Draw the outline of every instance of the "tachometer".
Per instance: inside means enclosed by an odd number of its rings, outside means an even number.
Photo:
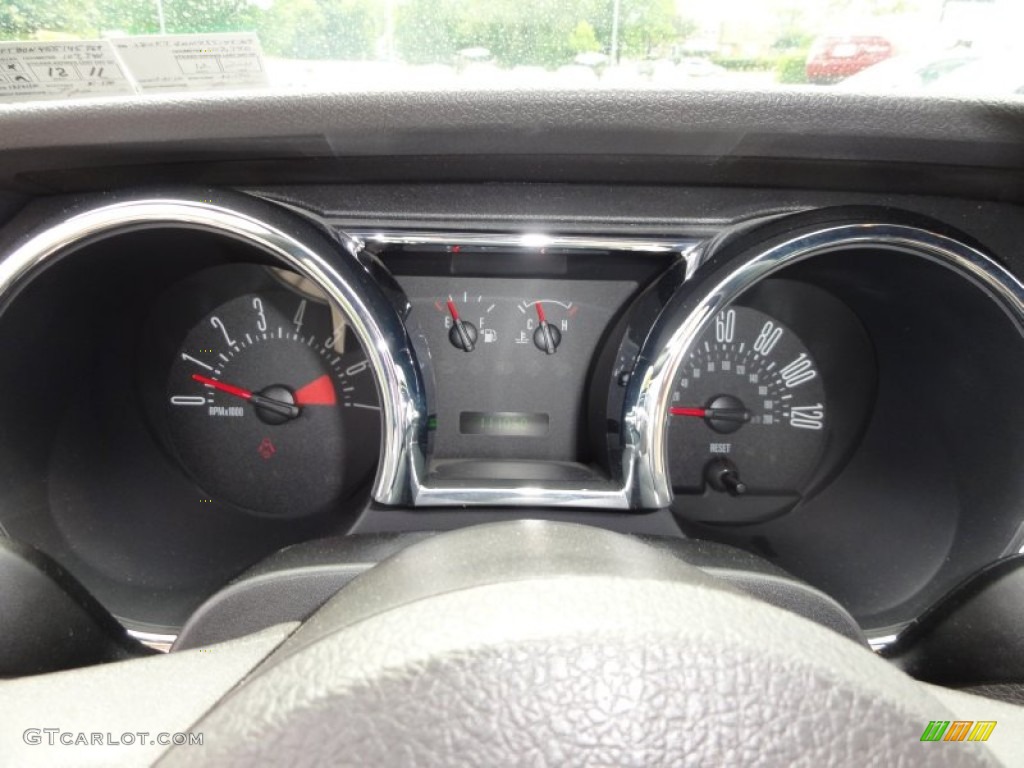
[[[169,435],[182,464],[210,497],[258,513],[277,516],[295,516],[315,513],[348,496],[377,463],[380,435],[378,392],[366,359],[351,330],[323,303],[286,289],[244,294],[217,307],[189,331],[170,371],[166,403]]]
[[[708,488],[730,495],[796,493],[810,476],[822,454],[827,432],[827,407],[823,379],[813,356],[801,340],[780,321],[752,308],[737,306],[722,310],[676,374],[672,398],[669,449],[671,480],[677,492],[699,493]]]

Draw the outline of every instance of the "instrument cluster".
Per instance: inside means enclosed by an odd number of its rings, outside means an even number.
[[[358,232],[242,194],[209,198],[165,197],[82,204],[56,226],[35,228],[9,248],[0,264],[0,333],[15,375],[0,376],[1,454],[19,472],[5,476],[0,521],[7,533],[51,552],[133,627],[175,627],[207,594],[262,557],[292,543],[336,535],[384,532],[388,511],[402,510],[423,530],[509,516],[588,516],[620,530],[639,531],[649,519],[682,535],[724,542],[758,552],[839,598],[864,625],[881,631],[906,623],[965,575],[1020,546],[1019,477],[986,475],[995,458],[1021,457],[1024,290],[993,257],[941,226],[887,211],[825,210],[724,229],[714,237],[562,236],[550,233]],[[39,355],[38,339],[59,339],[59,355]],[[999,420],[976,416],[992,403],[1003,403]],[[981,519],[986,535],[967,532]]]

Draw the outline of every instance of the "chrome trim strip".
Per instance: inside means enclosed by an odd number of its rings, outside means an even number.
[[[498,483],[485,487],[433,487],[420,482],[414,482],[414,505],[419,506],[486,506],[576,508],[611,510],[628,510],[631,506],[632,473],[633,461],[623,461],[625,473],[621,482],[614,487],[602,488],[545,488],[540,485],[503,487]],[[422,479],[422,474],[416,480]]]
[[[654,254],[679,253],[686,259],[689,253],[700,241],[695,239],[631,238],[562,235],[537,232],[513,233],[483,233],[385,230],[377,231],[346,230],[350,236],[366,244],[395,245],[451,245],[518,248],[535,250],[547,248],[585,250],[589,249],[621,251]]]
[[[668,475],[667,439],[668,415],[672,390],[672,378],[716,313],[736,300],[740,295],[760,281],[786,267],[824,253],[866,247],[896,251],[921,257],[959,273],[984,291],[1004,309],[1020,328],[1024,329],[1024,284],[984,253],[951,238],[914,227],[890,224],[857,223],[830,227],[803,234],[768,249],[739,265],[725,264],[709,276],[709,286],[681,321],[670,310],[663,313],[649,339],[631,383],[627,403],[635,403],[624,419],[628,440],[636,446],[639,462],[637,478],[641,507],[660,508],[668,505],[673,497]]]
[[[177,639],[177,635],[173,634],[164,634],[145,632],[131,629],[127,629],[127,634],[141,643],[153,649],[162,653],[168,653]]]
[[[867,639],[870,648],[877,653],[883,650],[897,641],[900,636],[900,632],[883,635],[873,636],[868,636]]]
[[[174,198],[132,199],[87,209],[35,234],[0,261],[0,311],[42,269],[74,248],[120,232],[169,225],[189,227],[232,237],[257,247],[317,283],[346,314],[368,358],[381,390],[383,436],[380,463],[372,492],[375,499],[391,503],[399,503],[407,490],[404,478],[409,442],[417,427],[419,413],[425,412],[418,370],[407,351],[409,346],[400,317],[382,293],[375,294],[357,257],[356,243],[340,237],[331,259],[283,231],[254,216],[210,201]],[[237,195],[237,208],[262,207],[273,213],[272,204]],[[330,244],[330,231],[317,232]]]

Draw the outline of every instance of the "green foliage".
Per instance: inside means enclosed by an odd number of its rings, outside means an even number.
[[[167,33],[222,32],[251,30],[255,25],[258,9],[247,0],[164,0],[163,5]],[[129,4],[144,11],[148,5],[149,19],[153,16],[153,8],[155,4],[154,0],[131,0]],[[117,9],[125,5],[124,0],[111,0],[110,5]],[[111,18],[111,22],[116,23],[116,18]]]
[[[160,32],[158,15],[155,0],[98,0],[94,6],[95,14],[93,24],[98,34],[111,31],[116,31],[128,34],[151,34]]]
[[[167,33],[216,32],[256,30],[268,55],[296,58],[373,59],[383,36],[389,6],[395,14],[395,43],[400,56],[409,63],[452,63],[462,49],[480,47],[488,49],[496,62],[506,66],[527,65],[554,67],[571,62],[579,53],[611,52],[613,0],[318,0],[162,0]],[[115,31],[130,34],[148,34],[160,32],[156,0],[0,0],[0,39],[30,38],[43,30],[88,38]],[[673,43],[693,34],[694,25],[678,17],[675,0],[619,0],[619,55],[630,59],[664,54]]]
[[[775,70],[776,74],[776,79],[779,83],[792,84],[801,84],[807,82],[806,71],[806,53],[799,54],[790,54],[782,56],[777,61]]]
[[[458,50],[469,45],[459,45],[462,41],[458,32],[459,20],[455,4],[441,0],[434,3],[423,0],[410,0],[399,8],[396,24],[396,47],[402,59],[412,64],[423,64],[439,62],[450,63]]]
[[[37,30],[51,30],[73,34],[94,29],[97,15],[95,9],[72,3],[67,0],[3,0],[0,4],[0,39],[29,39]]]
[[[759,71],[768,71],[772,70],[776,63],[776,59],[767,57],[759,58],[725,57],[711,57],[711,61],[727,70],[734,71],[750,72]]]
[[[656,48],[681,38],[675,0],[619,0],[619,57],[640,58],[651,55]],[[580,15],[592,24],[603,51],[611,53],[612,23],[615,0],[591,0],[577,3]]]
[[[813,34],[795,30],[790,30],[785,33],[776,39],[772,46],[773,49],[780,51],[805,51],[809,49],[815,38]]]
[[[576,54],[600,51],[601,46],[596,36],[594,28],[585,20],[581,20],[569,36],[569,47]]]
[[[287,58],[321,58],[326,52],[322,50],[325,24],[324,14],[317,0],[277,0],[260,18],[256,28],[264,51],[269,54]]]
[[[878,15],[882,16],[895,14],[919,12],[926,8],[929,4],[927,0],[829,0],[828,6],[830,17],[843,13],[855,12],[861,15]]]
[[[355,60],[372,58],[383,24],[378,3],[367,0],[276,0],[268,9],[260,14],[254,25],[259,35],[263,48],[267,54],[289,58]]]
[[[4,0],[0,5],[0,39],[22,39],[31,37],[40,31],[65,33],[84,38],[96,37],[105,32],[117,31],[132,34],[146,34],[160,32],[156,0],[96,0],[90,4],[70,0]],[[253,30],[260,11],[250,0],[164,0],[165,25],[167,33],[214,32]]]
[[[412,63],[449,62],[460,49],[479,47],[490,49],[496,61],[506,66],[527,65],[556,67],[570,62],[577,53],[596,51],[611,52],[613,0],[577,0],[555,3],[548,0],[408,0],[400,6],[396,33],[398,49],[403,59]],[[674,0],[620,0],[619,44],[622,57],[648,55],[658,46],[672,42],[679,37]]]
[[[650,56],[661,46],[675,41],[679,36],[675,0],[623,0],[623,28],[621,56]]]
[[[580,22],[585,19],[573,5],[535,0],[410,0],[400,6],[396,32],[398,49],[404,59],[413,63],[430,62],[450,62],[454,54],[463,49],[481,47],[488,49],[497,62],[509,66],[524,64],[555,66],[570,61],[574,55],[572,36]]]
[[[675,37],[677,42],[684,42],[693,36],[699,30],[699,26],[695,20],[686,17],[678,16],[674,19]]]

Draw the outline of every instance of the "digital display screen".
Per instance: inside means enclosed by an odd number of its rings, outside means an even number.
[[[548,434],[550,416],[546,413],[534,413],[503,411],[499,412],[464,411],[459,414],[459,432],[464,435],[483,435],[501,437],[542,437]]]

